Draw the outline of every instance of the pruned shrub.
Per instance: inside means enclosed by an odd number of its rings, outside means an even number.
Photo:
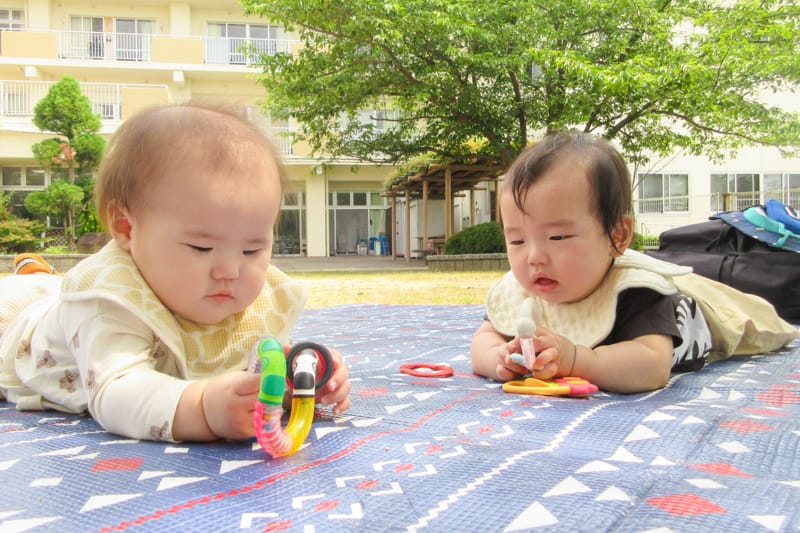
[[[444,244],[443,253],[447,255],[472,254],[495,253],[501,253],[505,252],[505,241],[503,233],[498,222],[493,221],[475,225],[464,229],[452,235]]]

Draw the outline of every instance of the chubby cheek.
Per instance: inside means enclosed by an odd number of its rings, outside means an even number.
[[[247,269],[242,271],[240,275],[239,284],[242,291],[249,299],[250,297],[252,302],[262,290],[266,281],[266,276],[267,268],[255,267],[248,267]]]
[[[509,253],[508,255],[509,263],[512,273],[523,288],[530,291],[532,287],[530,280],[529,266],[525,257],[524,254],[513,254]]]

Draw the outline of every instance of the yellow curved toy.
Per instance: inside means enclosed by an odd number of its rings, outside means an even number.
[[[290,417],[285,429],[281,428],[282,407],[286,384],[286,356],[280,342],[275,337],[265,337],[258,342],[252,358],[249,369],[254,372],[260,363],[261,383],[259,394],[254,413],[254,427],[257,440],[263,449],[273,457],[282,457],[296,452],[305,440],[310,430],[314,415],[315,402],[316,369],[318,361],[317,353],[328,359],[324,362],[326,370],[332,368],[328,351],[318,345],[314,345],[314,350],[306,349],[299,352],[296,358],[291,357],[294,368],[292,379],[293,393]],[[320,387],[328,378],[329,373],[319,383]]]

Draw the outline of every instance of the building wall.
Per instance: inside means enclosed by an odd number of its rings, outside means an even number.
[[[141,109],[152,105],[187,102],[194,100],[220,103],[256,109],[265,89],[251,76],[254,72],[248,65],[206,62],[205,46],[209,23],[267,24],[266,20],[245,16],[237,0],[186,0],[182,2],[133,2],[121,3],[111,0],[78,1],[60,0],[5,0],[0,7],[24,10],[25,28],[21,31],[0,31],[0,97],[4,86],[9,93],[10,82],[56,82],[66,75],[74,77],[82,84],[111,84],[119,116],[103,120],[102,134],[107,138],[126,119]],[[357,165],[354,173],[354,162],[321,165],[304,143],[287,143],[278,137],[282,134],[268,130],[278,146],[289,145],[282,155],[290,178],[289,191],[304,194],[304,253],[314,256],[330,255],[328,192],[345,191],[378,191],[391,168]],[[0,167],[37,167],[30,146],[52,136],[38,131],[32,123],[32,117],[3,113],[0,105]],[[61,39],[69,29],[71,16],[103,18],[103,31],[107,33],[101,59],[59,57]],[[113,56],[114,18],[154,20],[148,61],[118,61]],[[290,49],[297,49],[296,36],[282,32]],[[12,192],[21,188],[0,186]]]

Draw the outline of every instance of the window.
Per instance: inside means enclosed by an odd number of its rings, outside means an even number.
[[[640,176],[639,191],[639,213],[643,214],[652,213],[685,213],[689,211],[688,198],[688,174],[644,174]]]
[[[336,192],[336,206],[347,206],[351,205],[350,192]]]
[[[150,37],[155,22],[151,20],[133,19],[121,19],[115,19],[115,34],[116,56],[116,60],[141,61],[149,61],[151,56],[151,44]]]
[[[329,233],[329,246],[332,254],[354,254],[361,253],[359,246],[364,246],[361,250],[371,250],[375,252],[375,242],[382,234],[389,233],[387,226],[387,212],[384,201],[379,192],[355,191],[338,191],[328,193]]]
[[[302,193],[285,192],[283,195],[283,203],[282,207],[286,207],[297,206],[301,205],[300,200]]]
[[[100,59],[104,58],[105,48],[104,22],[102,17],[70,16],[70,32],[66,32],[62,35],[61,50],[61,56],[69,58],[83,58]]]
[[[304,192],[287,192],[283,194],[283,199],[279,217],[274,230],[273,255],[302,255],[305,251],[305,219]]]
[[[383,132],[386,128],[385,120],[386,116],[386,111],[379,110],[375,113],[374,120],[375,129],[381,132]]]
[[[351,192],[347,191],[341,191],[328,194],[328,205],[339,207],[359,207],[366,206],[374,208],[381,208],[385,207],[385,201],[380,192],[355,191]]]
[[[46,185],[46,174],[44,170],[40,168],[27,168],[25,174],[25,185],[29,187],[39,187],[44,188]]]
[[[44,169],[35,167],[1,167],[0,174],[2,177],[1,187],[18,188],[24,187],[42,189],[48,185],[47,174]]]
[[[0,30],[24,30],[24,21],[23,10],[19,9],[4,9],[0,8]]]
[[[247,107],[246,109],[248,120],[266,132],[268,137],[276,147],[281,154],[293,154],[293,130],[290,125],[288,119],[279,118],[264,114],[256,107]]]
[[[800,209],[800,173],[788,173],[784,174],[776,173],[765,173],[763,176],[763,201],[771,199],[777,200],[791,206],[795,209]]]
[[[250,60],[247,54],[251,52],[257,55],[266,54],[275,54],[279,48],[281,28],[270,25],[255,25],[239,23],[208,23],[208,38],[206,46],[206,59],[208,63],[249,64]]]
[[[110,120],[117,119],[118,114],[116,112],[116,104],[110,103],[92,103],[92,109],[95,113],[99,114],[102,119],[108,119]]]
[[[22,186],[22,167],[2,167],[2,185],[5,187],[18,187]]]
[[[255,53],[259,55],[264,54],[275,54],[278,50],[279,27],[267,25],[249,25],[249,42]]]
[[[727,174],[712,174],[710,178],[711,203],[710,207],[712,212],[736,210],[743,210],[753,205],[760,203],[761,189],[761,181],[759,173],[729,173]]]
[[[5,100],[4,113],[11,116],[23,116],[32,114],[32,109],[28,109],[26,93],[22,92],[17,92],[10,88],[5,94]]]
[[[785,203],[792,206],[795,210],[800,210],[800,173],[790,173],[786,175],[786,196]]]

